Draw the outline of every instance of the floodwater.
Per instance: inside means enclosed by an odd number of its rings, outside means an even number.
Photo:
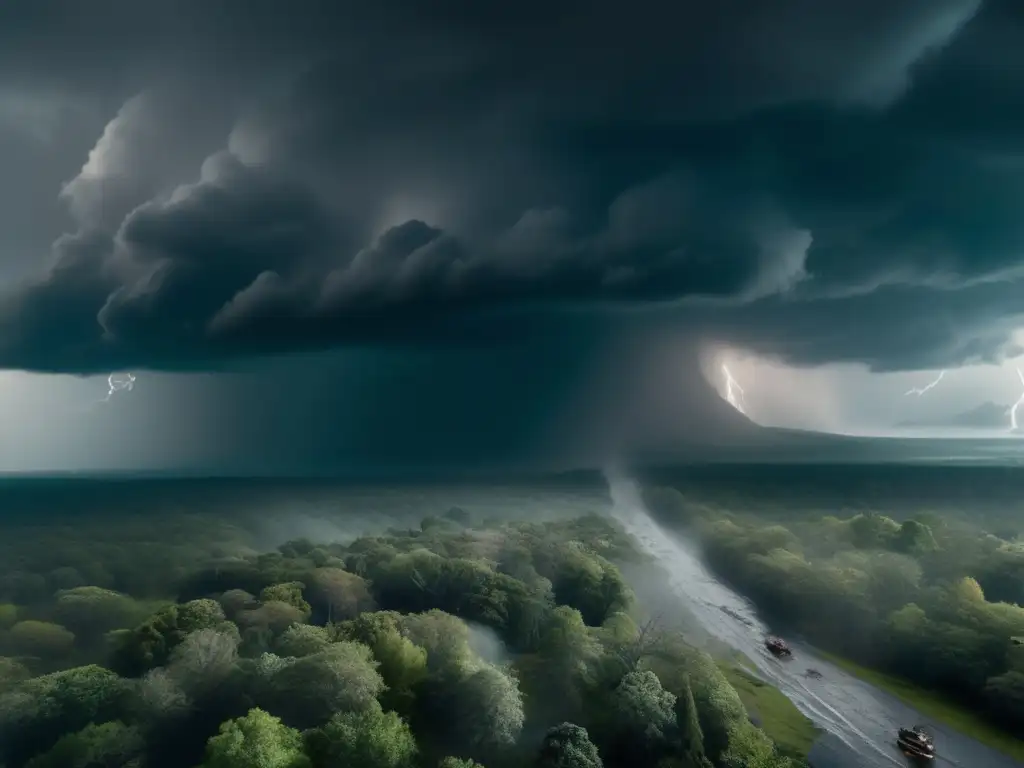
[[[715,579],[706,569],[692,546],[665,532],[644,509],[637,486],[626,478],[610,478],[613,516],[667,572],[673,594],[712,637],[751,658],[760,676],[784,693],[823,733],[808,757],[813,768],[905,768],[909,763],[894,745],[896,728],[925,723],[935,736],[937,758],[933,764],[961,768],[1021,768],[1023,764],[930,719],[890,695],[850,675],[816,655],[811,647],[793,643],[793,659],[783,661],[775,659],[761,644],[768,631],[750,602]],[[821,680],[806,676],[808,667],[822,672]]]

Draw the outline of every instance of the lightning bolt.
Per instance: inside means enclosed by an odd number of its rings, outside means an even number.
[[[726,365],[722,363],[722,371],[725,378],[726,390],[725,398],[729,404],[742,414],[746,415],[744,404],[744,391],[734,378]]]
[[[97,404],[109,402],[116,392],[127,390],[131,391],[137,378],[131,373],[120,373],[116,372],[110,374],[107,379],[108,391],[105,397],[97,402]]]
[[[913,395],[920,396],[935,387],[944,377],[947,371],[942,370],[935,379],[922,388],[912,388],[903,394],[906,396]]]
[[[1009,412],[1011,424],[1011,431],[1017,431],[1018,429],[1017,410],[1024,401],[1024,391],[1022,391],[1021,395],[1011,408]],[[1024,373],[1021,372],[1020,368],[1016,368],[1017,372],[1023,387],[1024,385]]]

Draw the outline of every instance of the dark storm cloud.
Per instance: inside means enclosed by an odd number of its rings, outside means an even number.
[[[1024,241],[1024,135],[1004,127],[1024,124],[1024,107],[1018,103],[1024,26],[1013,5],[962,0],[685,4],[525,3],[486,9],[455,0],[427,5],[392,1],[357,9],[341,3],[192,3],[143,10],[141,3],[99,2],[78,25],[69,6],[43,1],[29,17],[0,11],[0,70],[9,86],[104,93],[153,84],[156,90],[125,105],[85,167],[63,190],[79,230],[57,242],[48,271],[1,302],[0,366],[87,372],[115,367],[189,368],[243,355],[362,343],[485,343],[543,331],[576,309],[598,319],[625,307],[636,328],[676,324],[709,340],[738,344],[799,363],[860,360],[882,370],[998,357],[1019,317]],[[237,123],[201,167],[190,157],[207,146],[226,93]]]

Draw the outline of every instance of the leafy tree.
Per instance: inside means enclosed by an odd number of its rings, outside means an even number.
[[[567,606],[559,606],[550,613],[542,631],[538,659],[540,663],[538,678],[543,681],[543,689],[534,693],[544,701],[568,705],[571,711],[578,711],[582,705],[581,694],[592,681],[602,650],[598,642],[590,633],[579,611]]]
[[[372,646],[374,639],[379,635],[393,631],[398,632],[404,631],[406,622],[411,618],[395,611],[374,611],[362,613],[352,619],[329,625],[330,630],[334,633],[336,639],[343,639],[361,643]]]
[[[900,530],[900,525],[888,517],[869,512],[857,515],[849,520],[848,524],[854,546],[861,549],[884,549],[888,547]]]
[[[265,633],[269,639],[282,633],[294,624],[304,622],[309,616],[302,609],[290,603],[281,601],[268,601],[253,609],[241,611],[235,618],[237,624],[245,630]]]
[[[138,681],[135,691],[135,697],[140,719],[152,722],[156,722],[176,716],[186,711],[190,704],[189,697],[180,685],[166,668],[156,668],[149,671]]]
[[[471,759],[454,757],[449,756],[442,759],[438,764],[438,768],[484,768],[483,765]]]
[[[448,559],[424,548],[396,555],[371,576],[376,598],[382,607],[408,612],[418,612],[436,609],[459,615],[468,607],[473,596],[480,593],[488,578],[489,570],[486,564],[477,561]]]
[[[1024,605],[1024,552],[1014,550],[1006,551],[998,551],[979,571],[978,579],[987,597],[994,601]],[[0,617],[2,617],[2,608],[0,608]],[[2,618],[0,618],[0,626],[2,626]]]
[[[299,559],[307,557],[318,548],[315,542],[306,537],[293,539],[286,542],[278,547],[278,551],[288,559]]]
[[[1008,728],[1019,733],[1024,729],[1024,672],[1013,670],[991,678],[987,681],[984,690],[985,698],[994,717]]]
[[[628,608],[632,601],[633,595],[617,567],[602,557],[581,551],[577,548],[569,548],[552,581],[556,600],[561,604],[571,606],[579,610],[588,626],[599,626],[614,612]]]
[[[938,546],[929,526],[916,520],[907,520],[901,524],[898,530],[892,538],[892,548],[897,551],[908,554],[920,554],[936,550]]]
[[[308,768],[310,761],[303,751],[302,737],[299,732],[286,726],[277,718],[260,709],[251,709],[245,716],[222,723],[218,734],[208,740],[203,768]]]
[[[124,711],[130,690],[127,682],[110,671],[93,665],[59,671],[24,681],[11,690],[0,695],[0,747],[9,764],[19,765],[32,755],[44,752],[56,743],[63,734],[81,730],[87,725],[120,719]]]
[[[369,647],[379,665],[378,670],[387,688],[382,700],[390,707],[401,712],[408,712],[411,707],[415,689],[427,676],[427,652],[402,634],[400,630],[400,615],[386,612],[366,613],[339,626],[337,630],[341,637],[361,643]]]
[[[1007,653],[1007,665],[1009,670],[1016,671],[1024,673],[1024,637],[1013,637],[1010,641],[1010,646]]]
[[[191,632],[203,629],[215,629],[230,633],[237,633],[237,627],[227,620],[223,610],[217,602],[209,599],[197,599],[185,603],[166,606],[131,631],[118,637],[113,657],[113,665],[120,673],[130,676],[138,676],[152,668],[166,663],[172,650]]]
[[[779,754],[771,740],[759,729],[748,723],[742,727],[735,729],[731,735],[729,746],[721,760],[721,768],[797,768],[791,759]]]
[[[138,607],[133,599],[115,591],[93,586],[82,586],[57,592],[54,609],[57,618],[79,636],[96,637],[112,629],[131,626],[137,617]]]
[[[486,625],[498,631],[508,643],[516,647],[527,647],[536,637],[540,622],[548,607],[547,596],[494,569],[493,565],[480,559],[442,556],[423,546],[400,554],[369,572],[377,601],[382,607],[407,613],[438,610]]]
[[[254,595],[241,589],[230,589],[221,594],[219,602],[226,616],[232,619],[245,608],[255,606],[257,599]]]
[[[222,628],[226,618],[223,609],[216,601],[206,598],[191,600],[177,606],[177,627],[183,636],[193,631],[204,629],[215,629]]]
[[[26,768],[120,768],[131,765],[144,751],[144,742],[141,732],[118,721],[99,724],[91,724],[79,731],[62,736],[50,750],[28,761]]]
[[[675,736],[675,711],[676,697],[664,689],[656,674],[649,670],[634,670],[625,675],[603,704],[607,708],[602,717],[607,736],[609,758],[617,763],[629,759],[653,763],[659,758],[668,754],[671,739]]]
[[[9,686],[22,681],[28,679],[31,675],[27,667],[16,659],[0,656],[0,691],[7,690]]]
[[[748,721],[747,713],[737,692],[729,683],[713,659],[704,651],[696,651],[688,658],[686,666],[691,694],[696,704],[705,753],[713,761],[719,761],[722,753],[727,749],[734,731]]]
[[[342,641],[331,645],[323,651],[295,660],[283,667],[273,675],[271,682],[280,711],[286,722],[300,728],[316,727],[336,713],[347,711],[364,711],[373,707],[385,687],[369,648],[357,643]]]
[[[320,768],[347,768],[351,766],[370,768],[410,768],[414,765],[417,753],[416,742],[407,724],[394,712],[384,712],[375,701],[370,708],[356,712],[347,712],[336,714],[322,727],[311,732],[307,740],[309,752]]]
[[[615,690],[615,718],[625,727],[639,733],[643,733],[662,738],[674,721],[676,697],[664,689],[655,673],[648,670],[628,672]]]
[[[323,627],[301,624],[294,624],[285,631],[276,641],[276,649],[281,655],[289,657],[304,657],[325,650],[331,642],[328,631]]]
[[[690,683],[689,676],[684,677],[684,694],[676,700],[676,718],[679,728],[682,755],[685,761],[694,766],[701,766],[705,758],[704,739],[699,720],[699,714]]]
[[[548,730],[543,742],[536,764],[538,768],[604,768],[596,746],[591,742],[586,729],[571,723],[563,723]]]
[[[236,634],[217,629],[201,629],[190,633],[172,651],[167,670],[172,680],[191,698],[201,695],[221,685],[233,670],[238,657],[239,638]]]
[[[919,593],[923,573],[920,564],[912,558],[904,555],[885,553],[879,553],[866,564],[868,571],[868,581],[866,588],[871,600],[883,616],[912,602]]]
[[[470,749],[488,753],[493,750],[512,746],[518,738],[524,723],[523,701],[516,679],[509,670],[504,670],[492,665],[486,665],[457,681],[452,690],[453,706],[451,712],[460,732]]]
[[[353,618],[363,611],[373,610],[373,600],[368,583],[361,577],[340,568],[329,567],[316,569],[312,574],[311,579],[312,586],[311,593],[314,604],[327,621],[340,621]]]
[[[0,603],[0,630],[8,629],[16,623],[18,618],[18,607],[9,603]]]
[[[264,603],[277,602],[284,603],[294,607],[300,611],[304,619],[309,617],[312,611],[311,607],[302,595],[306,585],[301,582],[293,581],[284,583],[274,584],[263,589],[260,594],[260,601]]]
[[[444,517],[439,517],[430,515],[421,519],[420,526],[421,531],[425,533],[438,532],[445,532],[453,530],[457,524],[453,521]]]
[[[431,672],[442,672],[460,669],[464,663],[472,656],[469,644],[469,631],[465,622],[456,617],[438,610],[432,610],[425,613],[403,616],[401,620],[402,628],[412,642],[426,651],[428,668]]]
[[[59,658],[68,655],[75,644],[75,635],[61,625],[49,622],[33,620],[23,620],[13,625],[8,634],[8,642],[17,654],[47,657],[45,658]]]

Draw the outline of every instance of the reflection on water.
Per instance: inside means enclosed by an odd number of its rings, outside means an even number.
[[[704,567],[692,545],[666,534],[644,509],[637,486],[626,478],[609,476],[613,516],[668,573],[671,586],[677,598],[713,637],[751,658],[761,676],[785,694],[801,712],[826,733],[811,751],[812,768],[869,768],[906,765],[906,760],[895,746],[896,728],[926,722],[933,728],[938,756],[934,764],[971,768],[1020,768],[1020,764],[969,738],[934,723],[896,699],[842,671],[799,643],[792,644],[793,659],[778,660],[762,646],[768,630],[758,618],[751,603],[716,580]],[[806,675],[809,667],[819,672],[821,676]]]

